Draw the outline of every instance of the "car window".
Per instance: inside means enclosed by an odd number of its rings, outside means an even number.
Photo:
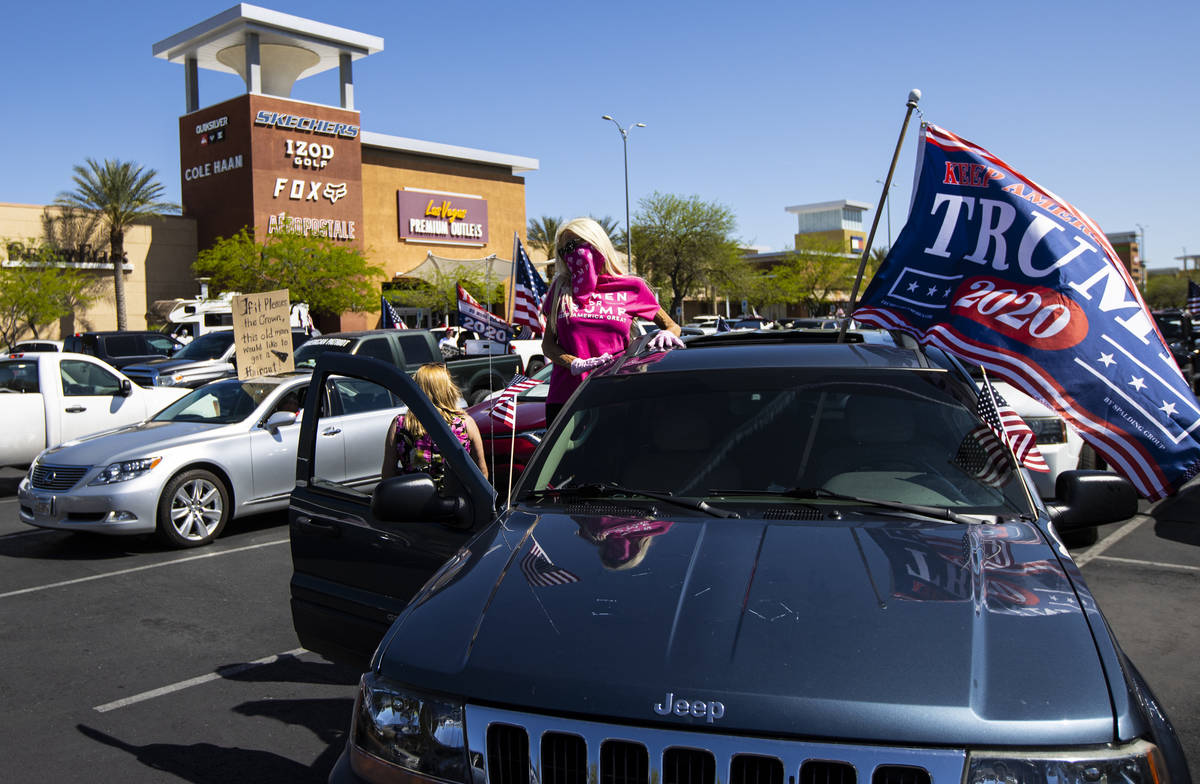
[[[178,422],[205,422],[213,424],[231,424],[244,420],[258,408],[269,394],[277,388],[276,384],[252,380],[242,381],[232,379],[212,383],[195,390],[174,402],[153,417],[153,421]]]
[[[332,351],[342,353],[348,352],[352,346],[352,341],[345,338],[316,337],[309,340],[294,350],[294,363],[296,368],[310,368],[314,366],[320,355],[326,351]]]
[[[150,348],[151,352],[163,356],[169,356],[179,344],[173,339],[166,336],[151,335],[146,337],[146,341]]]
[[[0,390],[6,390],[19,393],[35,393],[40,391],[40,386],[38,380],[38,366],[36,361],[22,360],[12,360],[0,362]]]
[[[390,364],[395,364],[394,356],[388,340],[383,337],[378,338],[369,338],[363,341],[355,352],[356,355],[375,358]]]
[[[406,364],[410,366],[419,365],[431,362],[441,361],[440,355],[435,357],[428,342],[423,334],[415,333],[407,335],[401,334],[396,336]],[[460,339],[464,337],[460,333]]]
[[[137,335],[111,335],[104,338],[104,348],[107,356],[116,357],[134,356],[145,354],[145,344],[142,337]]]
[[[331,380],[334,400],[334,412],[338,414],[358,414],[390,408],[399,404],[386,388],[364,379],[339,377]]]
[[[739,368],[736,372],[714,370],[705,374],[646,374],[599,379],[584,386],[562,422],[542,446],[529,474],[535,478],[531,489],[611,482],[634,488],[703,497],[763,495],[763,503],[779,503],[781,492],[819,488],[843,494],[990,514],[1029,513],[1028,498],[1011,454],[993,451],[989,431],[975,415],[958,381],[943,371],[853,371],[808,369],[758,371]],[[638,432],[641,445],[632,455],[624,446],[631,432]]]
[[[196,361],[214,360],[221,358],[234,342],[234,335],[232,330],[222,330],[224,331],[211,332],[197,338],[188,344],[176,354],[174,358]]]
[[[80,360],[69,360],[63,359],[59,368],[63,395],[67,397],[88,396],[110,396],[118,394],[122,389],[118,377],[93,363]]]

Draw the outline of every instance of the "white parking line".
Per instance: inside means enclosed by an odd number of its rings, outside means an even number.
[[[286,652],[262,658],[254,661],[222,668],[218,671],[172,684],[98,706],[92,709],[98,712],[103,713],[209,682],[233,676],[257,667],[277,662],[284,657],[297,656],[306,652],[305,648],[298,648]]]
[[[1187,565],[1148,561],[1144,560],[1101,555],[1096,557],[1097,560],[1144,566],[1148,566],[1160,568],[1189,571],[1200,572],[1200,566]]]
[[[1,599],[102,579],[120,576],[152,569],[180,564],[197,560],[204,559],[288,543],[290,539],[282,539],[263,543],[213,552],[152,564],[120,570],[11,591],[0,594]]]
[[[1076,565],[1082,567],[1092,560],[1098,557],[1109,548],[1131,533],[1149,518],[1140,513],[1112,534],[1088,549],[1088,551],[1074,558]]]

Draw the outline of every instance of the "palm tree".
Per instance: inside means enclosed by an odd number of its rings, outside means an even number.
[[[536,219],[529,219],[527,234],[528,245],[532,248],[542,251],[548,260],[554,258],[556,254],[555,241],[556,235],[563,222],[562,218],[549,216],[543,216]]]
[[[61,193],[56,201],[59,205],[97,212],[101,225],[107,229],[111,262],[113,266],[118,330],[126,330],[126,311],[123,272],[125,232],[137,221],[177,211],[179,206],[162,200],[163,186],[156,181],[157,173],[153,168],[147,170],[133,162],[124,162],[110,159],[100,163],[88,157],[86,166],[78,165],[74,167],[75,190]]]

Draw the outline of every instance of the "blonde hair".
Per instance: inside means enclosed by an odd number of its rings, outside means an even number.
[[[458,401],[462,397],[461,392],[452,379],[446,366],[441,363],[427,363],[420,366],[414,375],[414,380],[431,401],[448,424],[457,416],[464,416],[466,412],[458,407]],[[425,429],[417,416],[404,416],[404,430],[415,439],[425,434]]]
[[[565,261],[559,255],[558,250],[569,237],[575,237],[587,242],[600,253],[604,260],[603,274],[618,276],[625,274],[614,264],[617,252],[611,239],[601,225],[592,218],[578,217],[561,226],[555,235],[555,273],[549,289],[550,305],[547,321],[547,332],[555,332],[557,316],[567,298],[571,296],[571,277]]]

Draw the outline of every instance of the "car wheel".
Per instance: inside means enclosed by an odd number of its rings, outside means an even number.
[[[219,535],[230,516],[229,493],[223,481],[211,472],[198,469],[184,472],[172,478],[167,484],[159,501],[157,519],[157,533],[170,546],[181,548],[194,547],[209,543]]]
[[[468,400],[468,404],[471,406],[475,405],[483,401],[491,392],[486,388],[482,388],[472,392]]]
[[[533,357],[528,363],[524,375],[531,376],[538,372],[546,365],[546,361],[540,357]]]

